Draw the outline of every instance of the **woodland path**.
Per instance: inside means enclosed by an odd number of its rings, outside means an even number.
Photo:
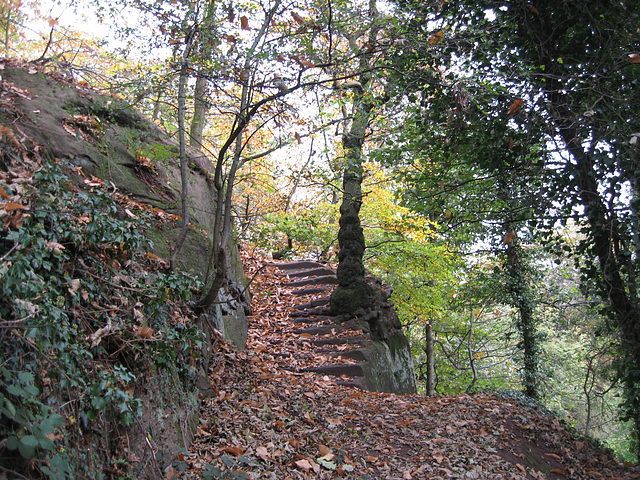
[[[368,392],[357,388],[359,359],[356,353],[361,332],[342,329],[327,315],[327,299],[335,280],[327,266],[309,263],[279,264],[263,268],[252,285],[253,312],[246,351],[237,351],[219,342],[210,374],[211,396],[202,398],[201,420],[196,440],[187,454],[179,456],[174,468],[167,471],[166,478],[245,479],[287,480],[292,479],[362,479],[385,480],[437,479],[609,479],[640,479],[639,467],[625,466],[565,430],[558,420],[512,398],[483,394],[468,396],[406,396]],[[245,257],[245,268],[250,276],[266,263]]]

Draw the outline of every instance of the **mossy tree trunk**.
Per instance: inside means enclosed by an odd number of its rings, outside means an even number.
[[[375,307],[375,297],[373,289],[366,281],[363,260],[366,245],[362,226],[360,220],[360,210],[362,202],[363,160],[363,148],[367,130],[375,105],[371,93],[367,91],[372,79],[372,70],[375,60],[372,50],[359,47],[355,37],[351,33],[343,32],[352,49],[359,59],[357,81],[347,83],[344,88],[349,88],[352,93],[350,124],[343,133],[342,144],[344,159],[342,203],[340,209],[338,241],[339,247],[337,276],[338,284],[331,297],[331,310],[334,315],[341,315],[346,317],[365,316]],[[369,0],[368,13],[371,24],[368,37],[368,46],[376,45],[379,28],[376,0]]]
[[[340,212],[338,240],[339,246],[339,263],[337,271],[338,284],[331,299],[331,308],[333,313],[339,315],[347,314],[351,316],[356,314],[358,310],[365,309],[372,304],[372,288],[366,283],[363,257],[366,245],[359,214],[362,203],[362,182],[363,178],[362,153],[366,130],[373,106],[365,101],[362,89],[354,93],[354,117],[349,131],[344,134],[342,142],[346,160],[343,175],[343,194]]]

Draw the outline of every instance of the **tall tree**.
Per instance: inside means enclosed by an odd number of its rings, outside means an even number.
[[[337,270],[338,285],[331,296],[331,309],[334,314],[349,317],[358,316],[366,319],[375,313],[374,289],[366,282],[363,258],[366,246],[360,218],[360,209],[362,205],[363,151],[368,129],[375,109],[385,88],[375,81],[374,71],[379,68],[382,20],[378,12],[376,0],[369,0],[363,15],[367,23],[363,29],[354,31],[349,25],[343,25],[340,33],[347,41],[348,49],[355,59],[355,67],[353,73],[346,73],[355,79],[338,86],[342,89],[349,89],[351,93],[350,104],[351,110],[342,135],[342,150],[344,157],[338,240],[339,246],[339,262]]]
[[[544,173],[544,197],[552,204],[540,226],[553,227],[556,222],[573,216],[581,227],[584,236],[577,253],[584,275],[597,283],[619,338],[620,354],[616,362],[625,393],[623,417],[634,421],[636,442],[640,435],[640,311],[636,272],[640,255],[637,237],[639,215],[637,194],[638,174],[636,132],[640,131],[640,117],[628,106],[640,104],[640,54],[640,33],[637,28],[640,12],[638,0],[612,1],[563,0],[553,3],[538,1],[461,1],[443,3],[441,14],[430,19],[438,25],[438,48],[449,65],[471,74],[486,84],[495,86],[495,100],[511,113],[512,123],[531,133],[546,135],[546,146],[556,150],[547,152]]]

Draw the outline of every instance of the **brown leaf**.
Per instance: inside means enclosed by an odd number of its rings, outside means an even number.
[[[136,336],[143,338],[151,338],[153,337],[154,329],[150,327],[144,326],[142,327],[138,327],[136,331]]]
[[[525,5],[528,8],[534,13],[538,15],[539,15],[539,11],[532,5],[529,3]]]
[[[227,12],[228,16],[227,17],[228,21],[233,22],[234,22],[235,18],[235,13],[232,4],[229,4]]]
[[[0,204],[0,208],[3,208],[6,212],[10,212],[14,210],[24,210],[26,207],[22,205],[13,202],[9,202],[5,204]]]
[[[16,229],[20,229],[23,225],[23,220],[25,216],[21,211],[15,211],[3,218],[3,228],[7,228],[10,227]]]
[[[178,479],[180,478],[180,474],[178,470],[173,467],[168,467],[165,471],[165,479],[168,480]]]
[[[323,456],[323,457],[331,453],[332,453],[331,449],[325,445],[321,444],[318,445],[318,446],[321,456]]]
[[[49,252],[53,251],[55,253],[60,253],[60,251],[65,250],[65,247],[61,244],[57,242],[51,241],[46,241],[45,249]]]
[[[244,449],[240,446],[227,446],[229,447],[224,447],[220,449],[223,452],[230,453],[237,456],[242,454],[244,453]]]
[[[256,448],[256,452],[259,457],[263,460],[271,462],[275,461],[274,460],[271,455],[269,455],[267,448],[263,446],[260,446]]]
[[[553,458],[559,461],[563,460],[562,459],[559,455],[551,453],[546,453],[545,456]]]
[[[632,53],[630,54],[629,55],[630,61],[633,63],[640,63],[640,54],[636,53]]]
[[[76,278],[77,279],[72,279],[70,283],[69,281],[70,286],[68,289],[69,293],[70,293],[74,296],[76,295],[78,290],[80,286],[80,279]]]
[[[516,235],[516,231],[512,231],[508,233],[504,236],[503,243],[507,245],[510,244],[513,239]]]
[[[564,471],[560,469],[555,468],[550,470],[551,473],[555,473],[561,475],[565,477],[567,476]]]
[[[310,459],[303,458],[294,462],[297,467],[300,468],[306,472],[304,473],[308,473],[312,470],[316,472],[318,472],[320,468],[319,465],[312,460]]]
[[[6,199],[9,199],[10,197],[6,192],[4,188],[0,186],[0,197],[2,197]]]
[[[299,448],[301,447],[301,443],[299,440],[293,439],[288,439],[287,442],[288,443],[293,447],[295,448]]]
[[[240,19],[241,24],[241,28],[244,30],[250,30],[250,29],[247,16],[242,16]]]
[[[301,137],[299,133],[297,131],[294,135],[295,137],[298,142],[298,144],[301,144]]]
[[[441,43],[444,34],[445,33],[441,30],[431,35],[431,36],[428,42],[428,44],[432,46]]]
[[[76,135],[75,129],[71,126],[66,123],[63,123],[62,126],[65,131],[75,137]]]
[[[510,106],[508,112],[509,115],[513,115],[519,110],[522,108],[524,101],[520,98],[521,99],[516,99]]]
[[[292,16],[295,21],[300,24],[304,24],[305,23],[305,19],[295,12],[292,12]]]

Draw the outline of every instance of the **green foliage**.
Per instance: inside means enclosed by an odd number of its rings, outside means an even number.
[[[336,242],[338,229],[336,221],[338,206],[321,202],[310,208],[296,208],[289,212],[276,212],[265,215],[257,226],[251,231],[251,241],[261,248],[273,252],[279,252],[288,257],[299,258],[316,256],[322,258],[332,249]]]
[[[73,478],[83,474],[99,479],[101,472],[87,472],[86,454],[75,448],[76,439],[94,429],[106,435],[96,441],[108,441],[119,425],[130,426],[141,415],[143,406],[139,396],[145,377],[152,368],[176,368],[184,383],[194,385],[203,335],[191,323],[186,302],[190,286],[197,286],[196,281],[182,274],[169,274],[142,267],[148,261],[143,252],[147,245],[142,233],[147,226],[146,220],[132,220],[122,214],[114,200],[100,189],[84,191],[74,187],[60,165],[52,164],[34,174],[29,214],[20,228],[7,231],[1,241],[0,333],[3,362],[0,366],[0,436],[7,438],[6,448],[25,459],[38,458],[41,472],[50,478]],[[26,465],[14,456],[11,466],[18,471]]]

